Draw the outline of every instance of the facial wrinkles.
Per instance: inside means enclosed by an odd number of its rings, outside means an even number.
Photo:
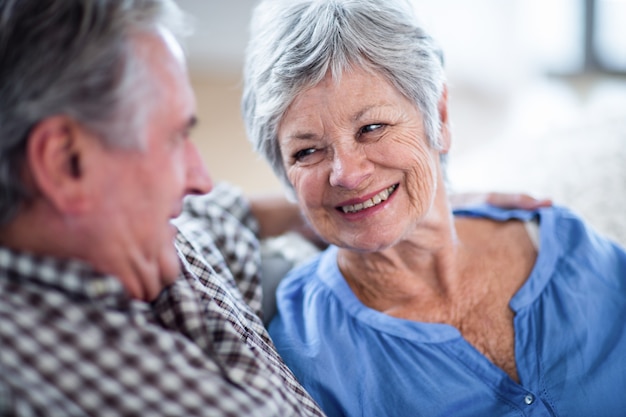
[[[307,217],[318,230],[334,243],[357,245],[373,239],[371,226],[345,224],[333,225],[338,219],[335,207],[329,204],[363,196],[384,187],[399,183],[406,200],[407,218],[424,217],[434,197],[436,174],[435,152],[431,151],[424,134],[422,118],[416,107],[378,77],[356,72],[354,78],[344,73],[343,85],[329,84],[328,78],[312,90],[303,94],[290,106],[291,114],[286,115],[288,130],[295,127],[314,134],[315,140],[310,145],[319,140],[325,155],[323,167],[319,165],[302,167],[297,164],[286,163],[290,180],[294,186]],[[337,147],[345,154],[347,149],[360,160],[349,162],[353,169],[362,169],[367,162],[375,167],[372,181],[354,182],[352,188],[330,187],[328,176],[332,169],[332,156]],[[359,130],[367,124],[384,124],[380,134],[359,136]],[[383,216],[376,218],[378,230],[393,229],[396,222]],[[285,161],[292,161],[292,155],[286,155]],[[350,147],[345,144],[343,140],[350,141]]]
[[[414,154],[413,159],[422,163],[412,165],[406,172],[407,180],[406,185],[410,203],[417,212],[422,213],[426,213],[433,200],[436,188],[436,166],[433,159],[433,154],[430,148],[423,146],[413,146],[410,151]],[[413,138],[414,141],[419,139]]]
[[[364,145],[370,158],[380,169],[378,173],[388,171],[392,173],[394,169],[400,168],[405,174],[401,177],[396,177],[400,182],[400,190],[406,194],[407,205],[405,206],[406,218],[413,218],[419,221],[428,213],[433,201],[436,189],[436,164],[437,152],[432,150],[424,136],[421,124],[421,118],[411,115],[411,117],[399,117],[395,120],[403,120],[396,124],[397,129],[393,128],[386,131],[379,142]],[[344,237],[355,246],[372,240],[369,229],[365,228],[345,229]],[[381,219],[392,222],[386,225],[381,225],[380,230],[392,229],[396,218]],[[406,237],[417,225],[396,236],[395,243]],[[386,149],[393,149],[393,152],[386,152]],[[382,173],[383,178],[387,177]]]

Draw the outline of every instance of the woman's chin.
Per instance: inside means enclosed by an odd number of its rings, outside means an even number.
[[[334,245],[347,250],[360,253],[368,253],[379,252],[390,248],[394,246],[397,240],[393,239],[382,239],[378,238],[375,240],[367,239],[363,239],[349,240],[338,240]]]

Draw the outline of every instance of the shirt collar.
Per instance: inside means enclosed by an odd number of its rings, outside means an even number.
[[[131,300],[120,281],[115,277],[98,272],[88,263],[74,259],[60,259],[48,256],[36,255],[31,253],[17,251],[4,247],[0,247],[0,279],[6,280],[18,279],[22,282],[54,288],[74,297],[84,299],[118,308],[123,308],[128,305]]]

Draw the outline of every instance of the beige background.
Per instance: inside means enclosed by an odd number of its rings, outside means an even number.
[[[234,75],[205,72],[196,73],[191,76],[198,104],[199,125],[193,133],[192,138],[197,144],[200,150],[212,176],[215,181],[229,181],[243,188],[246,192],[251,193],[271,191],[280,191],[281,187],[266,163],[255,154],[246,138],[240,111],[241,84],[240,77]]]

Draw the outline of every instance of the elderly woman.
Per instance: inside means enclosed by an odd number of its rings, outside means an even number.
[[[445,161],[451,142],[447,89],[439,49],[418,24],[409,4],[401,0],[266,0],[256,8],[246,65],[243,110],[250,139],[293,193],[309,223],[331,246],[317,258],[292,272],[281,285],[278,296],[278,315],[269,328],[280,353],[305,387],[329,415],[374,416],[604,416],[623,415],[626,405],[626,252],[600,236],[574,214],[561,206],[534,210],[505,210],[484,205],[452,212],[446,190]]]

